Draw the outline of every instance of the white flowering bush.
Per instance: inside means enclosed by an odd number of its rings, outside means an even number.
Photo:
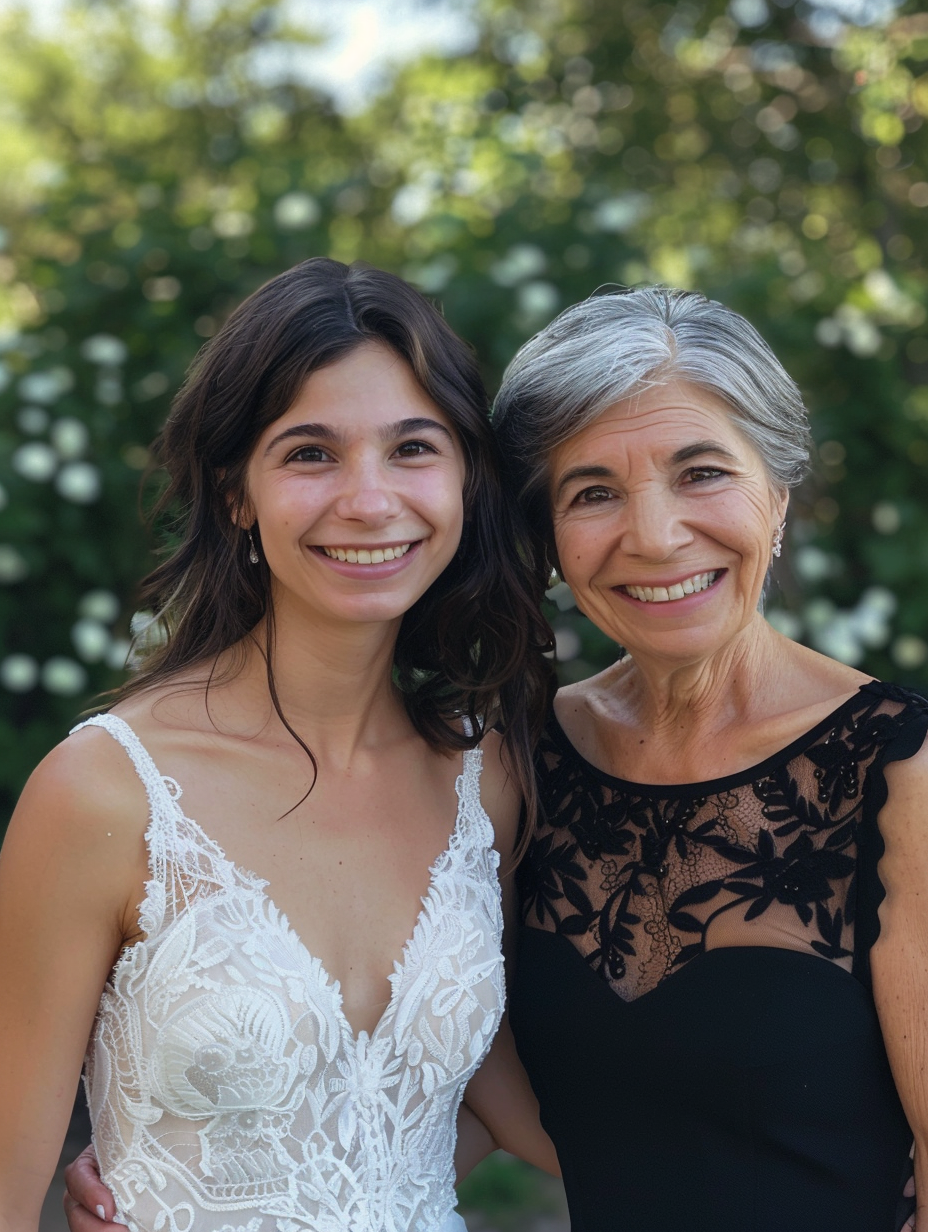
[[[263,7],[245,0],[217,15],[164,16],[160,37],[149,44],[131,4],[65,5],[57,32],[40,36],[22,13],[0,15],[0,80],[8,101],[1,124],[0,211],[11,224],[0,233],[0,828],[29,769],[69,728],[94,695],[124,680],[135,633],[145,642],[145,616],[134,619],[136,582],[154,564],[154,541],[143,528],[138,506],[150,504],[158,479],[142,488],[153,440],[191,359],[235,302],[282,268],[330,247],[324,226],[333,215],[316,200],[333,189],[327,151],[337,149],[340,122],[310,89],[286,83],[271,93],[285,122],[272,151],[246,121],[251,109],[269,99],[268,89],[248,76],[245,62],[274,32]]]
[[[701,289],[743,312],[759,327],[808,395],[817,443],[816,478],[792,500],[788,547],[770,589],[768,616],[787,634],[883,677],[928,686],[928,21],[917,3],[883,7],[879,23],[851,27],[836,6],[709,0],[667,7],[636,0],[473,0],[474,50],[454,59],[423,57],[401,69],[366,108],[344,117],[295,70],[302,33],[283,27],[273,6],[242,0],[219,6],[143,6],[123,0],[65,1],[53,33],[38,35],[25,14],[0,15],[0,146],[0,733],[0,824],[26,774],[95,693],[124,679],[137,604],[134,585],[155,559],[136,512],[150,447],[188,363],[233,305],[267,277],[312,254],[367,260],[403,274],[440,299],[452,324],[478,347],[491,388],[517,345],[561,308],[604,285],[659,281]],[[565,678],[583,676],[616,653],[556,588],[550,608]],[[254,69],[263,54],[279,68],[270,78]],[[133,628],[144,639],[148,617],[139,613]]]

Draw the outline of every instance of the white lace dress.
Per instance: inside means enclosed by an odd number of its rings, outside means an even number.
[[[129,726],[115,715],[100,715],[87,722],[105,729],[126,749],[149,795],[151,818],[147,833],[151,876],[139,914],[145,939],[123,952],[104,991],[88,1050],[84,1077],[102,1177],[115,1195],[120,1220],[141,1232],[443,1232],[464,1226],[454,1209],[455,1118],[465,1085],[487,1052],[503,1011],[502,924],[492,827],[479,801],[481,751],[465,752],[456,822],[448,848],[436,861],[415,929],[391,977],[391,999],[375,1030],[354,1036],[342,1008],[339,985],[312,956],[265,893],[266,882],[235,866],[180,807],[181,787],[161,774]]]

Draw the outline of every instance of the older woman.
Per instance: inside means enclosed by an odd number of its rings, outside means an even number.
[[[538,756],[542,810],[522,870],[523,926],[511,1013],[517,1040],[562,1163],[575,1232],[893,1232],[914,1134],[918,1188],[928,1220],[928,749],[928,702],[790,642],[765,622],[760,607],[771,558],[781,551],[789,489],[801,479],[807,459],[807,420],[799,391],[746,320],[696,294],[647,289],[597,297],[568,310],[522,349],[507,371],[494,415],[537,538],[539,568],[556,567],[584,613],[626,651],[603,673],[559,692]]]

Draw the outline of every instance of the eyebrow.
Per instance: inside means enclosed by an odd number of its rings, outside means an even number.
[[[733,463],[738,461],[735,455],[721,443],[710,440],[701,440],[679,448],[669,459],[670,465],[675,466],[698,457],[711,454]],[[569,468],[558,481],[555,492],[555,500],[559,497],[566,486],[578,480],[595,479],[610,479],[615,477],[615,473],[609,468],[601,465],[587,465]]]
[[[397,439],[398,437],[425,431],[437,431],[453,444],[455,439],[452,434],[444,425],[433,419],[426,417],[410,417],[391,424],[382,425],[377,434],[384,443]],[[265,457],[281,443],[294,438],[304,439],[308,438],[336,443],[344,443],[344,435],[330,425],[322,423],[305,423],[290,427],[273,438],[265,449]]]
[[[574,481],[582,479],[606,479],[614,477],[614,472],[606,466],[579,466],[568,469],[558,481],[555,493],[555,498],[559,497],[564,488]]]
[[[670,458],[670,464],[676,465],[707,454],[713,454],[730,462],[738,462],[737,457],[726,447],[718,442],[707,439],[695,442],[676,451]]]

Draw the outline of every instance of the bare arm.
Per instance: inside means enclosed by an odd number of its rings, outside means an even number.
[[[496,1148],[501,1148],[558,1177],[560,1170],[553,1144],[541,1126],[537,1101],[517,1052],[507,1016],[503,1021],[487,1057],[468,1085],[465,1094],[465,1104],[475,1114],[489,1141],[480,1139],[479,1131],[473,1131],[484,1155]],[[518,914],[512,853],[515,846],[521,803],[501,758],[496,736],[492,732],[484,743],[485,767],[482,794],[485,806],[494,823],[501,860],[501,880],[504,924],[503,946],[506,962],[507,984],[512,982]]]
[[[556,1176],[560,1176],[560,1169],[554,1145],[540,1123],[538,1103],[516,1049],[515,1041],[506,1014],[485,1060],[466,1088],[465,1103],[479,1120],[492,1143],[491,1149],[503,1149]],[[508,979],[511,983],[514,962],[513,945],[517,920],[514,873],[503,876],[504,947]]]
[[[496,1144],[486,1127],[465,1102],[461,1104],[457,1119],[455,1157],[455,1184],[459,1185],[481,1161],[497,1149]]]
[[[41,1206],[55,1168],[68,1123],[86,1046],[104,983],[118,953],[144,877],[145,796],[141,785],[119,760],[120,751],[102,732],[82,733],[55,749],[31,777],[12,819],[0,858],[0,986],[4,991],[0,1011],[0,1108],[0,1232],[35,1232]]]
[[[871,953],[874,993],[886,1047],[896,1086],[915,1139],[916,1226],[920,1232],[928,1232],[928,748],[924,747],[914,758],[887,766],[888,799],[879,819],[886,850],[878,870],[887,895],[880,909],[880,935]]]
[[[485,1126],[495,1148],[506,1150],[554,1176],[561,1176],[560,1167],[554,1146],[540,1123],[536,1098],[518,1056],[508,1022],[505,1018],[490,1052],[480,1069],[468,1085],[465,1094],[466,1104]]]

